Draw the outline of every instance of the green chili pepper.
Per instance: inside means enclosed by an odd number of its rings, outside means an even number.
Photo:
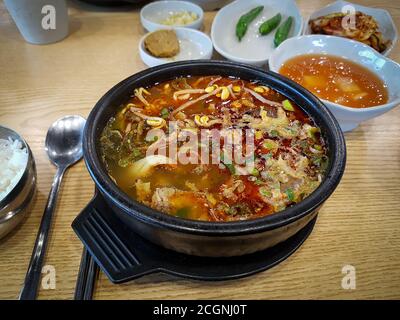
[[[247,31],[248,26],[262,11],[264,7],[265,6],[258,6],[247,13],[241,16],[238,21],[236,27],[236,37],[237,35],[239,42],[242,39]]]
[[[274,41],[275,47],[278,47],[283,41],[287,39],[288,36],[292,25],[293,19],[293,17],[288,17],[288,19],[276,30]]]
[[[279,24],[281,20],[281,15],[279,12],[278,14],[261,24],[261,25],[259,28],[259,33],[262,35],[266,35],[268,34],[276,28]]]

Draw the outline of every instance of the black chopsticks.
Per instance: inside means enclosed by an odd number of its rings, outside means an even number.
[[[99,269],[96,263],[88,251],[84,247],[82,254],[81,262],[76,285],[74,299],[77,300],[92,300],[95,284],[97,277],[98,277]]]

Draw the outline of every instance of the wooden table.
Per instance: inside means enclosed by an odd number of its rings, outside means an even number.
[[[241,280],[218,282],[191,281],[160,274],[147,276],[123,285],[114,285],[102,273],[97,283],[95,299],[184,299],[211,298],[260,299],[283,298],[296,299],[343,298],[347,299],[368,298],[400,298],[400,107],[378,118],[367,122],[346,136],[348,155],[346,172],[339,187],[323,208],[313,233],[300,249],[284,262],[269,270]],[[53,121],[67,114],[79,114],[86,117],[98,99],[111,87],[124,78],[145,68],[139,57],[137,48],[138,40],[144,33],[139,21],[138,6],[108,11],[76,2],[69,2],[71,31],[70,36],[59,43],[43,46],[30,45],[23,40],[1,1],[0,6],[0,123],[14,129],[23,135],[32,148],[38,171],[38,192],[32,212],[23,225],[0,242],[0,298],[9,299],[17,298],[26,270],[55,169],[48,161],[43,147],[47,129]],[[72,299],[83,246],[70,227],[72,221],[93,195],[94,185],[82,161],[67,172],[61,191],[45,264],[54,266],[56,271],[56,290],[40,290],[40,299]],[[355,1],[369,6],[389,9],[400,31],[400,2],[388,0]],[[356,290],[342,289],[342,267],[349,264],[356,268]],[[304,17],[317,8],[327,4],[331,0],[299,0],[298,4]],[[215,12],[206,13],[205,30],[208,34]],[[398,44],[390,57],[400,62],[400,48]]]

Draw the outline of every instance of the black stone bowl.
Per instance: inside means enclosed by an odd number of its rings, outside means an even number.
[[[333,192],[339,183],[345,169],[346,151],[344,136],[335,118],[318,98],[299,85],[276,73],[264,71],[255,67],[230,62],[206,60],[208,61],[189,61],[167,64],[142,71],[122,81],[106,93],[95,106],[87,119],[84,136],[84,158],[89,172],[101,194],[112,209],[111,214],[115,214],[130,230],[155,243],[169,249],[192,255],[216,257],[244,255],[271,247],[289,238],[309,223],[317,214],[321,206]],[[329,164],[326,175],[320,186],[309,196],[301,202],[282,211],[265,217],[251,220],[234,222],[204,222],[178,218],[155,210],[136,201],[120,190],[107,174],[99,152],[99,140],[101,133],[107,122],[115,113],[117,108],[128,100],[135,88],[150,86],[156,83],[187,75],[216,75],[237,77],[247,80],[257,80],[279,92],[297,103],[315,122],[321,129],[322,135],[328,147]],[[96,201],[92,201],[94,207]]]

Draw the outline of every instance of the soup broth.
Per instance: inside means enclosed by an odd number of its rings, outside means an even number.
[[[112,180],[126,193],[134,199],[162,212],[183,218],[210,221],[227,221],[242,220],[260,217],[280,211],[302,200],[315,190],[321,182],[328,162],[326,147],[319,130],[312,121],[296,104],[270,88],[260,83],[219,76],[181,77],[146,88],[135,88],[130,100],[119,108],[103,130],[100,141],[102,158]],[[197,137],[204,133],[215,138],[220,145],[209,147],[206,157],[187,163],[172,161],[174,149],[178,155],[199,155],[205,146],[203,140],[191,146],[181,135],[188,134]],[[234,129],[240,134],[232,153],[240,153],[246,161],[238,163],[226,159],[227,140],[223,139],[223,132]],[[248,152],[244,132],[251,132],[252,151]],[[175,149],[169,144],[177,139]],[[217,156],[216,162],[211,161]]]
[[[307,54],[295,57],[284,63],[279,72],[284,75],[303,86],[319,97],[341,105],[356,108],[365,108],[385,104],[388,100],[388,94],[386,86],[382,80],[375,74],[359,64],[353,62],[336,56]]]

